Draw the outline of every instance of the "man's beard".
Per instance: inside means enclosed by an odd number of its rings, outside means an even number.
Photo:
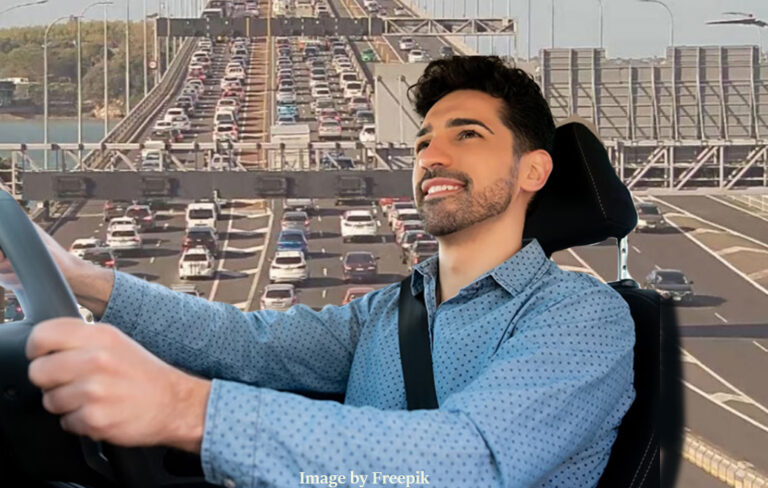
[[[473,191],[473,185],[465,175],[461,178],[451,177],[460,181],[466,182],[466,186],[456,193],[430,200],[426,200],[419,187],[417,202],[417,209],[424,223],[426,232],[436,237],[449,235],[463,230],[481,222],[499,215],[506,211],[513,200],[517,169],[516,164],[509,178],[499,178],[496,182],[480,191]],[[448,175],[436,175],[448,177]]]

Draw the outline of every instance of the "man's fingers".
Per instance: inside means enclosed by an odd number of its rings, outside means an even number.
[[[94,387],[89,387],[87,382],[81,381],[80,382],[70,383],[64,385],[44,392],[43,399],[43,405],[46,410],[51,413],[57,415],[67,414],[73,412],[82,407],[84,403],[94,397],[97,393],[93,391]]]
[[[34,327],[28,338],[25,351],[28,359],[32,360],[55,351],[77,348],[85,345],[92,341],[96,327],[86,325],[80,318],[58,318],[41,322]]]
[[[29,364],[28,375],[31,382],[46,392],[59,387],[73,382],[87,375],[109,367],[110,359],[106,351],[99,349],[78,348],[66,350],[42,356],[35,359]]]

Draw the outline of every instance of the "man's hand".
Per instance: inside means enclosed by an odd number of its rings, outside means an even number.
[[[158,445],[165,445],[199,453],[202,440],[205,411],[210,390],[210,382],[184,373],[163,362],[118,329],[108,324],[89,325],[78,319],[61,318],[42,322],[32,329],[26,347],[26,355],[31,361],[28,372],[31,382],[43,390],[43,404],[46,410],[61,417],[61,425],[66,431],[127,447]]]

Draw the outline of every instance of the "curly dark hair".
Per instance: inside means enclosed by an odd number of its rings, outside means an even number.
[[[443,97],[453,91],[463,89],[478,90],[504,101],[504,107],[500,117],[503,122],[512,132],[515,142],[514,155],[518,157],[532,150],[543,149],[551,153],[555,130],[555,124],[549,107],[539,87],[531,76],[521,69],[508,66],[497,56],[455,56],[431,61],[417,82],[408,88],[408,97],[416,112],[423,118],[434,104]]]

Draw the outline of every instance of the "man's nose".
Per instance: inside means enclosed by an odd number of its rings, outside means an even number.
[[[419,164],[425,170],[434,168],[436,166],[450,166],[452,163],[452,159],[450,153],[447,149],[444,141],[437,137],[433,137],[428,146],[421,150],[418,156]]]

